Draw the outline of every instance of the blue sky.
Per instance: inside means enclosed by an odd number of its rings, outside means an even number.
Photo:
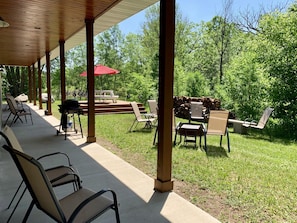
[[[176,0],[176,4],[178,4],[182,13],[184,17],[186,17],[191,21],[197,23],[201,21],[208,21],[212,19],[216,15],[221,13],[224,0]],[[240,11],[244,11],[245,9],[256,10],[261,6],[268,7],[268,9],[271,5],[275,5],[279,3],[283,4],[287,2],[292,2],[295,0],[233,0],[233,4],[232,9],[233,13]],[[144,14],[145,16],[145,9],[137,14],[127,19],[119,24],[121,31],[125,34],[130,32],[135,33],[139,33],[141,30],[141,26],[145,21]]]

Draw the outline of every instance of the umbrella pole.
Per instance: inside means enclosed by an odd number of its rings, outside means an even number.
[[[101,86],[101,90],[103,90],[103,78],[104,77],[100,76]]]

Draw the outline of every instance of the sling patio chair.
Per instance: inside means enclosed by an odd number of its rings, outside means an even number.
[[[274,110],[273,108],[267,107],[264,111],[261,118],[260,119],[258,123],[255,121],[254,120],[250,121],[247,118],[242,125],[243,127],[250,128],[258,129],[262,130],[266,126],[266,122],[267,124],[269,118]]]
[[[158,105],[156,100],[152,99],[147,101],[149,106],[150,113],[148,113],[152,116],[151,117],[155,118],[154,122],[153,123],[156,127],[158,120]]]
[[[129,131],[132,132],[132,130],[134,126],[135,125],[135,129],[137,127],[138,123],[143,122],[141,123],[145,123],[144,129],[145,128],[152,128],[152,124],[155,120],[155,118],[150,114],[141,114],[138,106],[136,102],[131,102],[131,107],[132,105],[133,112],[135,116],[135,119],[132,124]],[[135,124],[136,123],[136,126]]]
[[[12,96],[7,96],[7,102],[9,107],[10,113],[6,120],[5,125],[6,125],[11,115],[14,115],[12,120],[10,126],[18,120],[20,120],[23,124],[21,117],[24,116],[27,123],[27,116],[30,116],[32,125],[33,125],[33,121],[31,112],[29,107],[28,111],[23,108],[19,108],[16,101],[15,100]]]
[[[220,146],[222,146],[222,137],[226,135],[227,136],[228,152],[230,152],[230,145],[229,134],[227,125],[229,113],[229,111],[221,110],[211,110],[210,113],[208,121],[207,127],[206,129],[204,125],[204,135],[205,151],[207,151],[207,139],[206,141],[207,135],[219,135],[220,137]]]
[[[76,190],[80,187],[81,181],[77,171],[73,167],[67,154],[60,152],[56,152],[54,153],[46,154],[36,159],[39,160],[43,160],[47,158],[55,158],[61,156],[64,161],[66,160],[66,165],[62,164],[56,165],[58,166],[53,166],[45,170],[47,176],[53,187],[64,185],[71,183],[73,184],[73,189]],[[0,135],[4,138],[7,145],[21,152],[24,152],[19,142],[12,129],[6,125],[0,132]],[[27,188],[24,189],[19,198],[15,206],[8,219],[7,223],[9,222],[13,215]],[[23,185],[24,181],[21,181],[13,197],[9,204],[7,209],[9,209],[13,202]]]
[[[112,190],[108,189],[104,189],[97,192],[79,186],[78,190],[71,193],[59,200],[54,192],[52,185],[43,167],[37,160],[30,156],[6,145],[2,146],[10,153],[32,197],[32,201],[24,217],[23,222],[27,222],[34,205],[39,209],[57,222],[82,223],[92,221],[101,215],[106,211],[110,209],[115,211],[116,222],[120,222],[117,199],[116,193]]]
[[[203,104],[204,103],[200,102],[191,101],[190,106],[190,111],[189,120],[189,124],[192,121],[202,122],[206,122],[206,118],[204,110]]]
[[[149,110],[150,110],[150,114],[152,114],[152,118],[153,117],[157,119],[158,115],[158,105],[156,100],[148,100]]]

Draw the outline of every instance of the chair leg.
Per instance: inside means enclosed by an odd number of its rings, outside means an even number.
[[[18,114],[15,115],[15,119],[14,123],[17,123],[15,122],[19,119],[22,124],[23,122]]]
[[[227,133],[227,140],[228,148],[228,152],[230,152],[230,143],[229,134],[228,129],[226,135]]]
[[[7,221],[7,223],[9,223],[9,221],[10,221],[12,217],[15,212],[15,211],[19,204],[21,200],[24,195],[25,191],[26,193],[27,188],[25,188],[22,193],[19,199],[18,200],[17,204],[16,205],[12,211]]]
[[[136,121],[136,119],[135,119],[130,128],[129,131],[132,132],[132,129]]]
[[[152,128],[152,124],[151,121],[147,120],[149,121],[146,121],[144,128]]]
[[[174,140],[174,147],[176,144],[177,132],[176,130]]]
[[[10,126],[14,125],[12,124],[15,123],[16,119],[14,118],[17,116],[14,116],[10,124]]]
[[[5,123],[4,127],[6,125],[12,113],[11,112],[5,122]]]
[[[204,148],[206,153],[207,151],[207,138],[206,140],[207,136],[206,138],[206,133],[204,133],[204,145],[205,143]]]
[[[33,126],[33,121],[31,113],[30,115],[31,121],[31,122]]]
[[[157,125],[154,136],[153,145],[157,144],[156,143],[156,140],[158,132],[158,127]]]
[[[220,147],[222,147],[222,134],[220,137]]]
[[[66,126],[66,128],[64,130],[64,140],[66,140],[67,136],[67,132],[68,126]]]
[[[17,123],[15,122],[19,119],[21,122],[22,124],[23,122],[20,117],[21,116],[15,115],[13,118],[13,119],[10,126],[12,126],[13,123]]]
[[[83,134],[81,122],[80,118],[80,114],[78,114],[78,118],[80,127],[81,134],[83,139]]]
[[[29,207],[22,222],[22,223],[26,223],[29,216],[32,210],[34,205],[34,201],[32,199],[32,202],[31,202]]]
[[[116,192],[111,191],[112,193],[113,198],[114,202],[114,208],[113,208],[115,212],[116,218],[116,222],[119,223],[120,223],[120,218],[119,214],[118,205],[117,197],[115,193]]]
[[[24,182],[23,180],[18,187],[14,195],[7,208],[8,209],[9,209],[13,202],[15,198],[21,187]]]

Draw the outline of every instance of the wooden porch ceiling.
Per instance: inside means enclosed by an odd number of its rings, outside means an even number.
[[[94,31],[95,35],[105,30],[142,10],[159,1],[157,0],[86,0],[77,0],[73,1],[67,0],[14,0],[6,1],[0,0],[0,16],[11,25],[6,28],[0,28],[0,64],[6,65],[29,66],[36,63],[40,57],[42,65],[45,63],[45,52],[50,52],[52,59],[59,56],[59,40],[65,40],[65,49],[66,51],[81,43],[86,41],[85,18],[95,18]]]

